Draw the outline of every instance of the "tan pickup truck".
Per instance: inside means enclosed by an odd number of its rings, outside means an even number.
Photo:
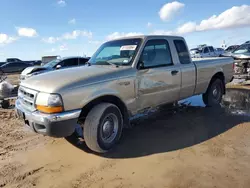
[[[129,126],[129,121],[131,117],[144,109],[174,102],[194,95],[203,94],[204,103],[209,106],[218,105],[225,91],[225,84],[232,79],[233,71],[233,58],[215,58],[191,60],[185,40],[181,37],[169,36],[136,36],[138,37],[121,38],[104,43],[95,53],[86,66],[50,72],[32,77],[21,83],[18,94],[18,99],[16,102],[16,110],[20,118],[35,132],[54,137],[65,137],[74,133],[76,125],[81,125],[85,142],[90,149],[96,152],[105,152],[111,149],[118,141],[122,133],[123,128]]]

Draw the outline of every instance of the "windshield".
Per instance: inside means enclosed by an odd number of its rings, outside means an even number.
[[[43,67],[48,68],[52,68],[57,65],[60,61],[61,60],[56,59],[54,60],[53,60],[44,65],[43,66]]]
[[[121,39],[123,40],[119,40],[107,42],[102,45],[92,57],[89,61],[91,64],[100,65],[108,65],[112,64],[119,65],[131,65],[132,62],[137,51],[138,50],[141,43],[141,39]]]
[[[233,53],[237,54],[246,53],[250,53],[250,44],[243,44],[237,48]]]

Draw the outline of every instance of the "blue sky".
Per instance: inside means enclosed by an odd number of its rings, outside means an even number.
[[[1,0],[0,33],[0,61],[4,60],[8,57],[17,57],[23,59],[39,59],[44,55],[56,55],[67,56],[87,54],[89,57],[96,50],[101,43],[107,40],[121,36],[144,34],[171,34],[184,36],[187,40],[189,47],[194,47],[199,44],[205,44],[220,46],[223,40],[228,44],[241,43],[250,39],[249,35],[250,31],[250,0],[212,0],[208,1],[194,0],[171,1],[161,0],[128,0],[124,1],[110,0],[106,1],[98,0],[36,0]]]

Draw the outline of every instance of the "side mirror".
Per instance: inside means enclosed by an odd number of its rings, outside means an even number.
[[[60,69],[62,66],[61,65],[57,65],[56,68],[56,69]]]
[[[140,70],[145,68],[144,63],[142,60],[139,60],[138,65],[139,70]]]

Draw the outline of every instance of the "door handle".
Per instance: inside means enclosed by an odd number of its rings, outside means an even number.
[[[173,76],[177,74],[178,74],[179,71],[175,70],[171,71],[171,73]]]

